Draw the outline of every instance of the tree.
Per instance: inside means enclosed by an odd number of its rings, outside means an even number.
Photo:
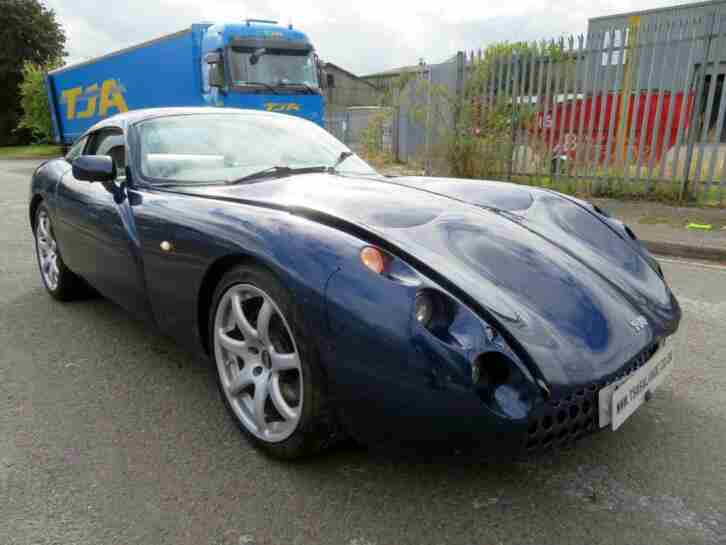
[[[36,64],[30,61],[26,61],[22,71],[22,81],[20,85],[20,102],[23,113],[17,128],[29,130],[33,139],[42,142],[48,142],[53,135],[52,122],[48,97],[44,82],[45,73],[60,66],[60,62],[52,62],[45,65]]]
[[[0,81],[4,82],[0,87],[0,145],[16,144],[31,139],[31,131],[26,130],[16,131],[22,112],[20,102],[20,86],[22,79],[23,68],[27,61],[44,66],[64,56],[66,36],[53,10],[48,8],[39,0],[0,0]]]

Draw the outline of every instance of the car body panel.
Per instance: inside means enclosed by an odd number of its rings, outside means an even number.
[[[335,250],[326,248],[337,235],[334,230],[272,208],[247,206],[210,200],[199,200],[168,192],[136,190],[132,207],[141,239],[141,248],[148,294],[156,322],[161,329],[187,345],[202,351],[197,303],[204,277],[215,263],[230,256],[250,257],[275,272],[300,300],[304,301],[312,323],[323,325],[323,294],[325,282],[338,265]],[[172,245],[172,251],[164,252],[160,246],[164,240]],[[310,247],[312,251],[300,251]]]

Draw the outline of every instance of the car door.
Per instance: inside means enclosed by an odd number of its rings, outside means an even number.
[[[77,180],[71,171],[65,175],[58,187],[57,204],[59,218],[65,223],[63,233],[68,242],[62,249],[70,267],[103,294],[143,319],[150,319],[149,308],[145,291],[137,236],[132,207],[129,203],[125,167],[126,147],[122,130],[118,128],[104,128],[90,135],[89,140],[84,151],[84,155],[110,155],[117,167],[118,178],[111,182],[90,182]]]
[[[81,263],[85,254],[77,237],[77,231],[71,227],[71,223],[67,221],[63,213],[64,208],[57,208],[57,195],[60,184],[56,187],[53,197],[50,201],[52,203],[51,210],[54,234],[61,254],[63,258],[64,263],[74,271],[80,272]],[[71,175],[71,170],[70,166],[74,159],[82,155],[88,143],[89,139],[88,134],[78,139],[73,145],[64,158],[68,164],[68,168],[58,181],[62,183],[62,178]]]

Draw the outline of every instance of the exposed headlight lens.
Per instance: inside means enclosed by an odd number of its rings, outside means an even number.
[[[415,305],[415,317],[417,322],[424,327],[427,327],[430,323],[432,319],[434,311],[434,303],[432,297],[426,293],[420,293],[416,296]]]

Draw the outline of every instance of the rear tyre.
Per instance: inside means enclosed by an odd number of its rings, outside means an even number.
[[[60,301],[67,301],[88,296],[91,290],[83,280],[67,268],[59,251],[49,213],[45,205],[41,203],[36,210],[34,228],[36,252],[41,279],[46,289],[51,296]]]
[[[215,290],[209,318],[209,339],[217,373],[217,382],[227,409],[251,443],[273,457],[287,460],[309,456],[332,444],[337,437],[335,421],[327,400],[324,380],[315,346],[309,334],[300,309],[287,289],[266,269],[255,266],[239,266],[226,273]]]

